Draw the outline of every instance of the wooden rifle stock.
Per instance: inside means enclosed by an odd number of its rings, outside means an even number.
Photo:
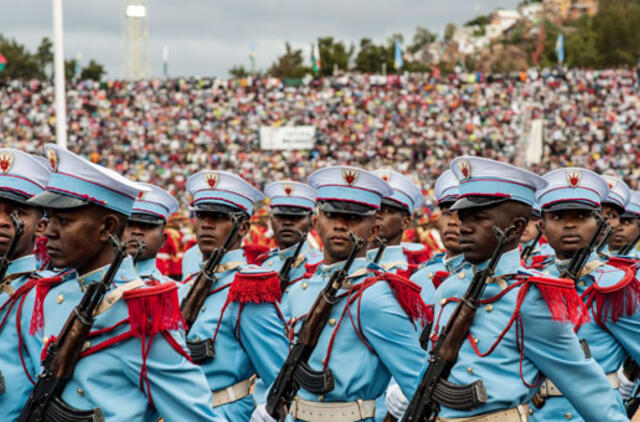
[[[223,246],[214,250],[203,264],[200,272],[194,281],[191,287],[181,303],[181,313],[187,325],[187,333],[188,333],[196,319],[213,285],[216,280],[214,274],[217,268],[235,239],[240,226],[240,217],[234,214],[229,214],[232,221],[232,228],[225,241]]]
[[[429,361],[429,365],[408,407],[402,420],[408,422],[427,421],[438,415],[439,407],[433,396],[436,386],[441,379],[447,379],[458,358],[459,352],[469,332],[470,327],[476,314],[477,305],[486,287],[487,281],[493,274],[498,263],[509,241],[514,228],[510,227],[503,231],[494,226],[493,230],[498,242],[486,268],[476,273],[462,299],[458,304],[444,328],[439,334]],[[384,420],[388,422],[397,420],[388,413]]]
[[[10,216],[14,230],[14,234],[9,245],[7,250],[4,255],[0,259],[0,287],[3,283],[10,264],[18,244],[18,243],[24,232],[24,222],[19,219],[16,210]]]
[[[342,269],[335,272],[317,297],[304,321],[300,330],[296,337],[296,341],[270,390],[267,398],[266,409],[271,416],[282,421],[285,419],[292,401],[299,387],[294,375],[301,364],[306,364],[317,344],[319,338],[327,322],[336,299],[336,294],[341,287],[357,255],[363,248],[363,241],[350,233],[353,247]]]
[[[300,239],[297,244],[294,253],[290,256],[286,258],[278,274],[280,283],[280,288],[283,293],[288,286],[290,281],[290,272],[291,268],[297,259],[306,240],[306,234],[301,231],[296,231]]]
[[[37,384],[31,393],[19,417],[18,422],[38,422],[44,420],[44,413],[52,400],[62,394],[67,383],[71,379],[80,354],[87,339],[94,322],[94,313],[104,298],[122,262],[127,256],[126,247],[120,243],[115,236],[110,235],[110,240],[115,250],[114,258],[103,278],[99,283],[90,284],[80,302],[69,316],[54,343],[48,347],[43,367],[43,372],[39,375]]]

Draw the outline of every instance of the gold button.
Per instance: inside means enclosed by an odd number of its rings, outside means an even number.
[[[429,272],[428,275],[429,278],[432,278],[433,277],[433,273],[431,272]]]
[[[566,413],[565,416],[566,419],[568,420],[572,419],[573,416],[572,413]]]
[[[76,392],[77,390],[77,392],[80,396],[84,396],[84,392],[83,389],[79,388],[77,388]]]
[[[447,299],[445,298],[443,298],[440,302],[441,306],[444,306],[446,303]]]
[[[461,272],[459,276],[460,279],[463,279],[465,277],[465,273],[463,272]]]
[[[194,284],[194,281],[190,281],[189,284],[191,286],[195,285]]]
[[[546,272],[545,270],[545,275],[550,275],[550,271],[548,269]]]
[[[476,343],[476,345],[479,341],[479,338],[475,337],[476,338],[473,338],[474,343]]]
[[[580,287],[584,287],[585,286],[585,282],[581,282],[583,281],[579,282],[578,284]]]
[[[201,312],[204,312],[206,308],[204,305],[201,307]]]
[[[324,364],[325,362],[325,358],[321,358],[321,363]]]
[[[331,327],[335,326],[336,322],[336,320],[332,318],[328,320],[328,322],[330,326],[333,326]]]
[[[529,408],[528,411],[529,415],[533,415],[534,414],[534,410],[531,408]]]
[[[433,341],[435,341],[437,337],[436,333],[435,332],[431,334],[430,339]]]
[[[196,343],[199,343],[200,341],[200,339],[197,335],[194,339],[195,344]]]
[[[468,367],[466,368],[468,373],[471,374],[473,373],[473,371],[471,367]]]
[[[286,289],[285,287],[285,292],[289,292],[290,288],[288,286]]]
[[[323,401],[324,397],[324,395],[318,395],[318,400],[319,402]]]
[[[49,339],[46,335],[44,338],[43,336],[43,345],[47,345],[48,341],[49,343]]]
[[[59,294],[56,299],[57,303],[60,304],[64,301],[64,296],[61,294]]]
[[[303,282],[301,286],[303,288],[301,289],[306,289],[308,287],[308,283],[307,282]]]
[[[86,350],[90,348],[91,344],[89,341],[86,341],[83,345],[82,350]]]
[[[487,312],[492,312],[493,308],[494,307],[490,304],[487,304],[485,308]]]

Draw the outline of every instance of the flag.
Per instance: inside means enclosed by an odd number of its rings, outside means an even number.
[[[314,74],[317,74],[321,68],[321,64],[320,60],[319,55],[316,54],[316,49],[314,44],[312,42],[311,47],[311,58],[312,70]]]
[[[397,70],[403,67],[402,47],[399,40],[396,40],[395,45],[394,64],[394,68]]]
[[[166,45],[164,46],[163,47],[162,55],[163,65],[163,74],[166,80],[167,77],[168,79],[168,63],[169,49],[167,45]]]
[[[556,43],[555,49],[558,61],[560,65],[564,62],[564,44],[563,35],[559,33]]]
[[[6,66],[7,61],[5,57],[0,53],[0,71],[4,69]]]

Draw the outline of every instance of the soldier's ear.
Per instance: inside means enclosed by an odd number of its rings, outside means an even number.
[[[239,223],[238,236],[241,240],[242,239],[249,233],[251,227],[250,222],[248,218],[243,218],[241,222]]]
[[[522,235],[526,228],[528,224],[528,219],[524,217],[520,216],[516,217],[512,220],[512,226],[514,227],[514,231],[513,236],[518,238],[519,239]]]
[[[103,215],[102,222],[100,232],[100,240],[103,242],[109,242],[109,235],[114,235],[118,237],[122,236],[124,226],[121,227],[121,220],[114,214],[110,213],[106,213]]]
[[[403,231],[407,230],[411,221],[411,216],[407,214],[402,216],[402,229]]]
[[[318,223],[318,215],[314,213],[311,217],[311,229],[318,231],[317,225]]]
[[[163,228],[162,238],[161,245],[160,243],[160,248],[163,248],[165,245],[167,241],[168,237],[167,238],[167,233],[166,233]]]

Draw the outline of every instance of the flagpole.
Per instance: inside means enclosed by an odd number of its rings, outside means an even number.
[[[53,33],[54,55],[54,74],[55,96],[56,134],[56,143],[65,148],[67,147],[66,114],[65,87],[64,60],[63,29],[62,0],[52,0],[53,14]]]

